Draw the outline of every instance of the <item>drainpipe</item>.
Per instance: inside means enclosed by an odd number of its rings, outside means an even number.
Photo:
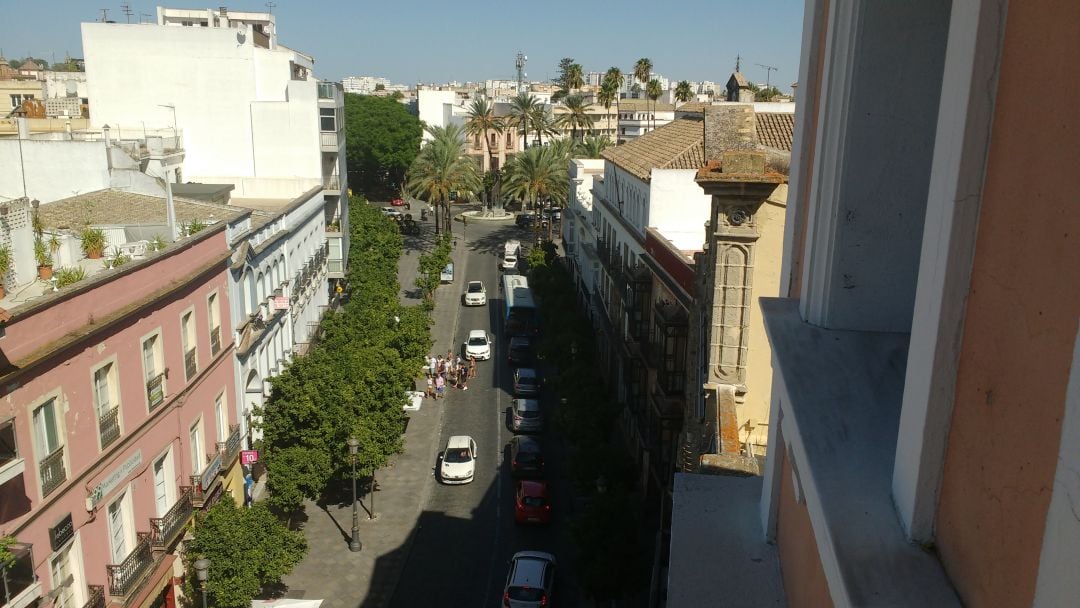
[[[107,164],[107,168],[111,176],[113,165],[111,157],[111,147],[110,128],[107,124],[103,126],[103,136],[105,144],[105,148]]]
[[[170,240],[173,242],[177,241],[179,237],[177,226],[173,196],[171,187],[172,175],[172,169],[168,168],[163,161],[162,166],[165,174],[167,223]]]

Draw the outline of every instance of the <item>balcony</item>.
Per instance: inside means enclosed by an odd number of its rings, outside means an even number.
[[[185,378],[189,381],[197,374],[197,363],[196,350],[194,347],[185,352]]]
[[[88,585],[88,599],[82,608],[105,608],[106,604],[105,599],[105,593],[104,586],[100,585]]]
[[[340,139],[338,132],[320,132],[320,147],[322,152],[339,152]]]
[[[335,194],[340,195],[341,189],[341,180],[339,175],[325,175],[323,178],[323,187],[327,194]]]
[[[0,567],[0,604],[5,608],[20,608],[31,605],[41,597],[41,586],[35,575],[32,548],[30,544],[16,544],[9,547],[14,559],[10,564]]]
[[[15,436],[14,418],[10,418],[0,423],[0,485],[22,474],[25,469],[25,460],[19,456]]]
[[[175,504],[161,517],[150,519],[151,526],[150,541],[152,548],[159,550],[167,551],[179,537],[191,518],[194,510],[192,499],[193,489],[188,486],[181,486],[180,490],[181,494]]]
[[[238,424],[234,424],[230,426],[231,433],[225,442],[217,442],[217,447],[218,453],[222,455],[222,466],[223,470],[227,469],[239,454],[241,445],[241,438],[240,429]]]
[[[146,392],[148,405],[151,410],[162,403],[165,397],[164,390],[164,373],[159,373],[146,382]]]
[[[155,561],[150,540],[151,534],[138,531],[136,545],[120,564],[111,564],[106,566],[109,584],[109,596],[127,599],[138,587],[153,569]]]
[[[205,470],[203,474],[189,476],[192,490],[191,497],[193,508],[200,509],[204,511],[209,510],[220,499],[222,492],[218,491],[214,491],[214,483],[208,479],[205,487],[203,486]],[[213,473],[216,477],[217,472]]]
[[[331,100],[335,99],[337,94],[340,89],[341,85],[335,82],[318,82],[317,89],[318,99],[323,100]]]
[[[64,449],[62,445],[53,452],[40,461],[39,468],[43,496],[46,496],[61,485],[66,481],[66,472],[63,457]]]
[[[212,355],[217,355],[221,349],[221,328],[219,326],[213,328],[210,333],[210,342]]]
[[[102,450],[120,437],[121,432],[119,422],[119,406],[113,406],[99,416],[99,432]]]

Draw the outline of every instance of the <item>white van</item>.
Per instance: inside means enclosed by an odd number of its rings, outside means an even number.
[[[521,251],[521,245],[519,241],[515,240],[509,240],[504,244],[503,257],[500,267],[504,270],[513,270],[517,269],[518,257]]]

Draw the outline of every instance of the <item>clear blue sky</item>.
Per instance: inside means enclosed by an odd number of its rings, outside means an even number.
[[[514,77],[514,55],[519,49],[528,55],[527,73],[531,80],[551,79],[561,57],[572,56],[588,71],[602,71],[615,64],[627,71],[639,57],[650,57],[656,71],[671,79],[726,81],[738,53],[743,57],[742,71],[751,81],[765,83],[767,71],[754,64],[775,65],[771,80],[785,92],[797,78],[803,7],[803,0],[626,0],[619,2],[488,0],[307,0],[275,0],[280,42],[315,57],[318,77],[336,80],[349,75],[383,76],[400,83],[459,81]],[[124,22],[120,1],[58,0],[32,2],[0,0],[0,46],[8,59],[29,53],[47,60],[62,60],[66,52],[81,57],[80,22],[99,19],[101,6],[109,8],[109,19]],[[226,6],[234,10],[266,11],[265,1],[185,0],[163,3],[171,7],[196,8]],[[159,1],[129,0],[136,22],[141,13],[155,14]]]

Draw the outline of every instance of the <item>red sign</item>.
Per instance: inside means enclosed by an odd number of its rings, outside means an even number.
[[[273,302],[273,310],[289,310],[289,298],[285,296],[276,296],[272,298]]]
[[[254,463],[258,461],[258,450],[242,450],[241,453],[241,464],[246,465]]]

